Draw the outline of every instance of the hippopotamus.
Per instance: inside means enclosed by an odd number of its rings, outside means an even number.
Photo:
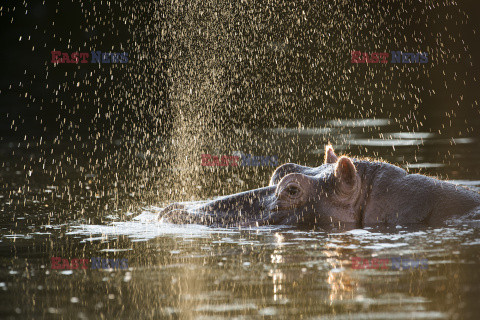
[[[168,206],[158,215],[161,221],[173,223],[189,223],[227,227],[239,227],[273,225],[301,226],[325,228],[333,227],[358,228],[377,225],[419,225],[435,226],[442,225],[457,218],[477,218],[480,212],[480,194],[449,182],[418,174],[410,174],[403,169],[387,162],[336,155],[331,145],[325,147],[325,162],[319,167],[309,167],[291,163],[282,164],[273,172],[268,186],[262,188],[221,197],[207,202],[193,204],[175,203]]]

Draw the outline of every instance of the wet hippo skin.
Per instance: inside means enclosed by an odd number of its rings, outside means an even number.
[[[448,221],[472,219],[480,213],[480,194],[448,182],[417,174],[408,174],[405,170],[385,162],[350,158],[346,156],[338,157],[331,146],[326,146],[324,164],[318,167],[308,167],[290,163],[279,166],[274,172],[267,187],[221,197],[205,203],[193,205],[189,204],[175,203],[165,208],[158,217],[161,221],[173,223],[191,223],[218,226],[253,226],[268,225],[313,226],[324,228],[335,227],[344,227],[359,228],[376,225],[441,225]]]

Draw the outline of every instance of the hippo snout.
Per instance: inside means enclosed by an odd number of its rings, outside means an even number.
[[[180,203],[173,203],[164,208],[160,213],[158,218],[160,222],[168,222],[174,217],[182,217],[187,215],[188,213],[185,209],[185,205],[184,205]]]
[[[181,214],[186,214],[187,212],[185,209],[185,205],[184,205],[180,203],[173,203],[164,208],[160,213],[159,218],[160,221],[167,221],[174,215],[178,214],[183,215]]]
[[[221,197],[207,202],[181,203],[174,203],[168,206],[160,213],[159,218],[160,222],[181,223],[188,223],[212,225],[235,226],[247,224],[261,220],[270,218],[270,210],[276,198],[275,196],[276,186],[262,188]]]
[[[162,222],[172,223],[187,224],[214,224],[214,218],[209,212],[202,210],[198,210],[199,204],[178,203],[174,203],[169,205],[162,210],[159,215],[159,221]]]

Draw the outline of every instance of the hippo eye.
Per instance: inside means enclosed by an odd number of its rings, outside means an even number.
[[[297,196],[300,192],[300,190],[297,186],[293,185],[288,187],[285,190],[285,191],[289,196],[293,197]]]

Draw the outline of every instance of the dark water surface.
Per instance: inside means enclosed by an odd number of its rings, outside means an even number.
[[[21,143],[4,143],[1,147],[2,166],[0,173],[3,190],[0,196],[0,318],[129,319],[137,318],[224,319],[260,318],[275,319],[476,319],[480,312],[480,230],[472,226],[407,229],[399,226],[388,229],[371,229],[329,233],[319,230],[300,230],[277,227],[242,230],[159,224],[155,219],[160,208],[173,200],[198,200],[266,185],[274,167],[205,168],[201,166],[200,153],[229,154],[236,151],[258,155],[278,155],[280,163],[293,162],[315,166],[322,161],[324,143],[331,141],[338,153],[379,157],[415,172],[440,176],[480,192],[480,142],[475,135],[453,138],[430,132],[405,133],[387,119],[367,119],[319,122],[316,127],[272,129],[246,133],[251,139],[240,137],[235,149],[221,145],[215,150],[200,150],[187,167],[169,165],[150,178],[139,175],[137,186],[122,185],[122,168],[94,172],[82,169],[82,161],[88,163],[91,159],[71,153],[61,159]],[[52,256],[70,260],[98,258],[127,259],[128,269],[92,269],[60,270],[52,269]],[[360,257],[372,263],[378,259],[388,259],[386,266],[360,269],[352,262]],[[151,197],[138,196],[143,192]],[[139,162],[146,156],[138,155]]]

